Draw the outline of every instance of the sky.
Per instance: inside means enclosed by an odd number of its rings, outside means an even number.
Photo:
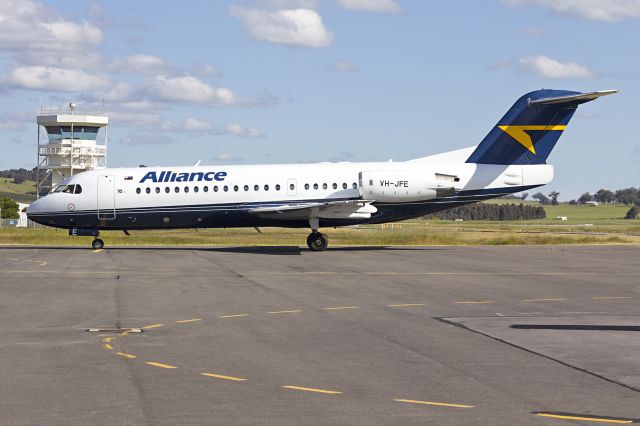
[[[640,117],[640,0],[487,0],[452,2],[409,0],[235,0],[231,1],[95,0],[1,0],[0,5],[0,145],[0,169],[35,167],[37,134],[36,116],[43,107],[62,108],[73,100],[80,110],[103,110],[109,117],[109,167],[147,165],[234,164],[290,163],[328,161],[402,161],[478,144],[520,95],[541,88],[587,91],[617,89],[622,92],[581,106],[547,161],[555,166],[556,178],[544,191],[558,190],[563,201],[584,193],[640,185],[640,144],[636,127]]]

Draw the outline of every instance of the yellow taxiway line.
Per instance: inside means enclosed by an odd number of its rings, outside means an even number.
[[[130,359],[134,359],[137,357],[134,355],[130,354],[121,352],[117,352],[117,355]]]
[[[587,417],[572,415],[565,415],[546,413],[538,413],[535,415],[542,417],[553,418],[557,419],[570,420],[583,421],[601,423],[624,424],[628,424],[633,423],[633,420],[627,419],[615,419],[607,418],[591,417]]]
[[[430,401],[415,400],[401,399],[394,399],[394,401],[408,403],[427,405],[440,406],[458,408],[474,408],[473,405],[462,404],[446,403]]]
[[[211,377],[221,379],[233,381],[246,381],[249,379],[230,376],[222,375],[211,373],[199,373],[203,376]]]
[[[146,364],[157,367],[168,369],[177,369],[178,367],[166,364],[149,361],[145,363]]]
[[[342,394],[342,392],[340,391],[335,391],[322,389],[312,388],[302,387],[296,386],[286,385],[281,387],[285,388],[295,390],[305,391],[326,394]]]

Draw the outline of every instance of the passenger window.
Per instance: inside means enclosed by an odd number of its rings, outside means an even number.
[[[76,185],[75,188],[74,194],[78,194],[82,193],[82,187],[80,185]]]
[[[280,184],[276,184],[275,189],[277,190],[275,191],[279,191],[281,188]]]
[[[357,183],[354,182],[352,185],[353,189],[357,189],[358,187]]]
[[[136,188],[136,193],[139,194],[141,193],[141,189],[140,188]]]
[[[187,193],[189,192],[189,187],[187,186],[184,187],[184,192]]]
[[[333,182],[332,187],[334,190],[337,189],[337,185],[338,184],[334,183]]]
[[[177,185],[174,190],[176,192],[174,193],[179,193],[179,188]]]
[[[170,188],[169,187],[165,187],[165,193],[170,193]]]
[[[213,187],[214,192],[218,192],[218,186],[217,185]]]
[[[309,190],[309,184],[308,183],[304,185],[305,190]]]
[[[313,186],[314,190],[317,190],[318,188],[318,184],[316,183],[315,182]]]
[[[228,192],[228,187],[226,184],[223,188],[224,192]]]
[[[203,189],[204,192],[208,192],[208,186],[204,186]]]
[[[161,188],[157,187],[155,188],[155,192],[159,194],[161,190],[159,189]]]
[[[145,191],[147,194],[150,194],[151,191],[149,187],[147,187]]]
[[[326,183],[323,183],[323,187],[322,185],[323,189],[325,189],[326,191],[327,187],[328,187]]]
[[[347,189],[347,183],[343,183],[342,187],[344,188],[342,189]]]
[[[236,193],[239,189],[238,185],[234,185],[234,188],[233,188]]]
[[[244,190],[245,192],[249,190],[249,186],[248,185],[244,185]]]
[[[294,184],[290,184],[289,188],[290,190],[294,190],[295,189],[295,185]]]
[[[259,191],[259,185],[254,185],[254,191]]]
[[[197,186],[194,187],[194,192],[199,192],[199,187]]]
[[[269,190],[269,185],[264,185],[264,190],[267,191]]]

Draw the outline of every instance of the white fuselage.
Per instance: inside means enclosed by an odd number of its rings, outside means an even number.
[[[406,162],[289,164],[271,165],[115,168],[88,171],[69,178],[60,186],[79,185],[72,193],[54,191],[31,205],[28,213],[32,219],[49,225],[68,228],[126,229],[145,228],[255,226],[309,226],[310,217],[319,218],[322,226],[337,226],[358,223],[375,223],[406,219],[451,207],[516,192],[551,182],[554,169],[549,165],[493,165],[451,162],[448,156],[435,156]],[[406,176],[448,176],[455,179],[446,195],[422,199],[418,196],[409,197],[407,188],[413,184],[397,177]],[[364,189],[361,176],[392,176],[391,183],[401,186],[387,188],[385,197]],[[350,203],[358,200],[362,202],[357,208],[350,205],[340,205],[324,208],[323,203]]]

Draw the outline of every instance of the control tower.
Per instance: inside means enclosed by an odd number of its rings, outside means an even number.
[[[108,117],[95,112],[83,112],[77,111],[76,104],[72,102],[68,106],[68,111],[47,109],[42,109],[41,114],[37,116],[38,134],[37,191],[37,196],[44,195],[66,178],[78,173],[88,170],[107,167]],[[40,138],[40,126],[44,127],[48,136],[48,143],[42,144]],[[98,144],[98,134],[101,128],[105,128],[102,134],[102,144]]]

